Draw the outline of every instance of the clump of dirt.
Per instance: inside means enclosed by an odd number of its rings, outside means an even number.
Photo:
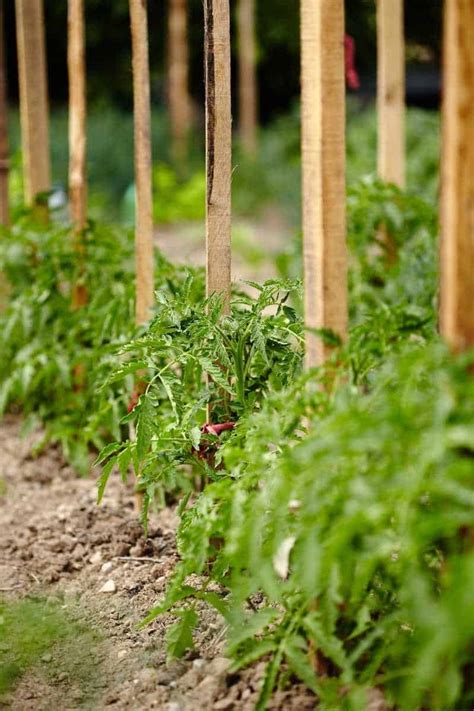
[[[0,594],[7,605],[22,599],[35,597],[59,607],[70,625],[77,625],[75,634],[55,641],[28,666],[12,691],[0,701],[0,708],[22,710],[63,709],[162,709],[166,711],[192,711],[196,709],[252,711],[257,700],[264,668],[263,662],[236,674],[229,672],[229,663],[224,654],[224,623],[213,610],[204,610],[204,623],[196,635],[195,648],[185,659],[166,664],[165,633],[171,618],[162,616],[143,629],[137,626],[160,597],[177,561],[174,537],[177,521],[173,508],[152,514],[146,538],[134,512],[132,487],[125,487],[119,479],[111,479],[101,506],[96,505],[95,478],[79,479],[53,447],[35,458],[30,457],[32,439],[21,440],[19,419],[11,417],[0,423],[0,482]],[[315,707],[315,698],[301,685],[295,684],[289,690],[277,692],[269,708],[301,711]]]

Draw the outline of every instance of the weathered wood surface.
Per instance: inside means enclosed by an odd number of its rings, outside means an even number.
[[[33,205],[37,195],[50,189],[49,123],[44,18],[43,0],[16,0],[17,47],[20,96],[20,111],[25,191],[26,204]]]
[[[305,289],[305,319],[307,327],[331,329],[342,339],[346,338],[348,324],[345,172],[345,78],[344,55],[344,0],[301,0],[302,99],[302,154],[304,267]],[[330,352],[330,348],[314,333],[309,332],[307,336],[306,365],[310,367],[322,364]]]
[[[68,65],[69,87],[69,187],[70,209],[71,218],[78,230],[83,229],[86,223],[87,209],[86,147],[86,75],[84,11],[83,0],[69,0],[68,7]]]
[[[378,174],[381,179],[403,187],[405,182],[406,149],[405,144],[405,52],[403,8],[403,0],[377,0],[377,105],[378,127]]]
[[[148,32],[147,4],[145,0],[130,0],[134,110],[135,175],[136,195],[136,216],[135,239],[136,269],[136,320],[138,324],[145,323],[150,317],[154,299],[153,226],[151,124]]]
[[[206,93],[206,166],[207,178],[206,201],[206,258],[207,294],[219,293],[223,295],[225,302],[229,303],[231,278],[231,80],[230,57],[230,23],[229,0],[205,0],[205,71]]]
[[[442,167],[442,231],[440,264],[441,271],[440,320],[442,333],[455,352],[474,347],[474,0],[450,0],[445,3],[443,134]]]

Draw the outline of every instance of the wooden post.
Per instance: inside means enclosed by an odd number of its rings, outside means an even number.
[[[228,306],[230,295],[231,271],[231,95],[230,42],[230,23],[229,0],[205,0],[205,73],[206,95],[206,163],[207,181],[206,204],[206,258],[207,294],[220,293]]]
[[[381,179],[403,187],[405,182],[405,53],[403,17],[403,0],[377,0],[377,98],[378,120],[378,174]]]
[[[186,158],[188,137],[190,122],[190,99],[188,89],[188,80],[189,71],[187,23],[187,0],[169,0],[168,27],[168,94],[172,142],[172,151],[174,159],[178,162],[182,162]]]
[[[68,7],[68,64],[69,86],[69,190],[71,218],[77,230],[81,230],[85,227],[87,212],[86,152],[86,76],[85,53],[85,33],[83,0],[69,0]]]
[[[152,203],[152,168],[150,91],[148,37],[147,6],[146,0],[129,0],[131,24],[133,80],[134,114],[135,169],[136,205],[135,251],[136,255],[136,322],[141,325],[149,320],[154,297],[153,230]]]
[[[441,220],[442,224],[441,245],[441,285],[440,312],[441,332],[455,352],[474,347],[474,0],[448,0],[445,4],[443,107],[443,134]]]
[[[43,4],[43,0],[16,0],[17,45],[20,95],[20,111],[26,204],[34,205],[37,194],[50,190],[50,167],[46,59]]]
[[[345,80],[344,57],[344,0],[301,0],[302,102],[302,170],[303,204],[302,208],[305,290],[305,318],[307,327],[330,329],[345,340],[348,322],[345,171]],[[314,333],[308,332],[306,346],[306,366],[312,367],[323,363],[331,349]]]
[[[7,81],[6,62],[5,39],[4,14],[4,5],[3,0],[0,0],[0,224],[5,225],[9,224],[8,176],[9,172],[8,128],[7,105]]]
[[[245,151],[250,154],[254,153],[257,147],[258,103],[257,93],[256,54],[255,5],[255,0],[239,0],[237,11],[238,26],[239,68],[239,129],[242,145]]]

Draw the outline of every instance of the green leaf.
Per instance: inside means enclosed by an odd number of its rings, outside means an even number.
[[[173,611],[173,613],[181,618],[177,622],[169,627],[165,636],[167,648],[167,653],[169,661],[175,658],[181,658],[186,651],[194,647],[193,632],[198,622],[198,617],[195,611],[191,609]]]
[[[195,450],[199,450],[200,443],[201,441],[202,433],[200,428],[196,426],[196,427],[192,428],[189,433],[191,440],[193,446]]]
[[[276,609],[268,607],[264,607],[256,612],[245,617],[238,626],[235,626],[231,633],[230,644],[230,648],[231,654],[242,643],[252,638],[280,616],[281,613]]]
[[[100,464],[122,447],[122,444],[114,442],[107,445],[103,448],[96,459],[93,463],[93,467]]]
[[[149,396],[143,394],[140,398],[139,407],[140,407],[137,419],[136,434],[136,448],[138,459],[142,462],[149,449],[155,429],[155,410],[153,405]]]
[[[233,390],[226,377],[219,365],[213,362],[209,358],[203,357],[199,357],[199,362],[202,368],[211,378],[216,384],[228,393],[233,394]]]
[[[98,489],[97,503],[100,504],[102,500],[108,480],[115,464],[116,464],[116,457],[111,457],[105,465],[99,478],[97,483]]]
[[[293,635],[284,642],[283,651],[292,671],[316,694],[320,694],[320,687],[314,670],[310,660],[307,645],[302,637],[297,635]]]

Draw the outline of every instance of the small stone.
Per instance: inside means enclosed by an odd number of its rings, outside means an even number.
[[[167,704],[165,708],[165,711],[182,711],[182,709],[181,705],[177,702],[171,702]]]
[[[102,553],[100,550],[96,551],[95,551],[89,559],[89,563],[95,564],[100,563],[102,560]]]
[[[198,669],[202,669],[205,665],[206,661],[200,658],[196,658],[198,659],[194,659],[192,663],[194,668]]]
[[[52,661],[52,655],[48,653],[42,655],[41,660],[44,662],[48,663]]]
[[[127,650],[123,649],[117,653],[117,658],[120,660],[124,659],[127,655],[128,654]]]
[[[106,574],[112,571],[113,567],[114,567],[112,562],[110,561],[106,561],[101,567],[101,572],[105,574]]]
[[[115,582],[111,579],[108,579],[103,585],[98,592],[103,593],[112,593],[116,592],[116,586]]]

